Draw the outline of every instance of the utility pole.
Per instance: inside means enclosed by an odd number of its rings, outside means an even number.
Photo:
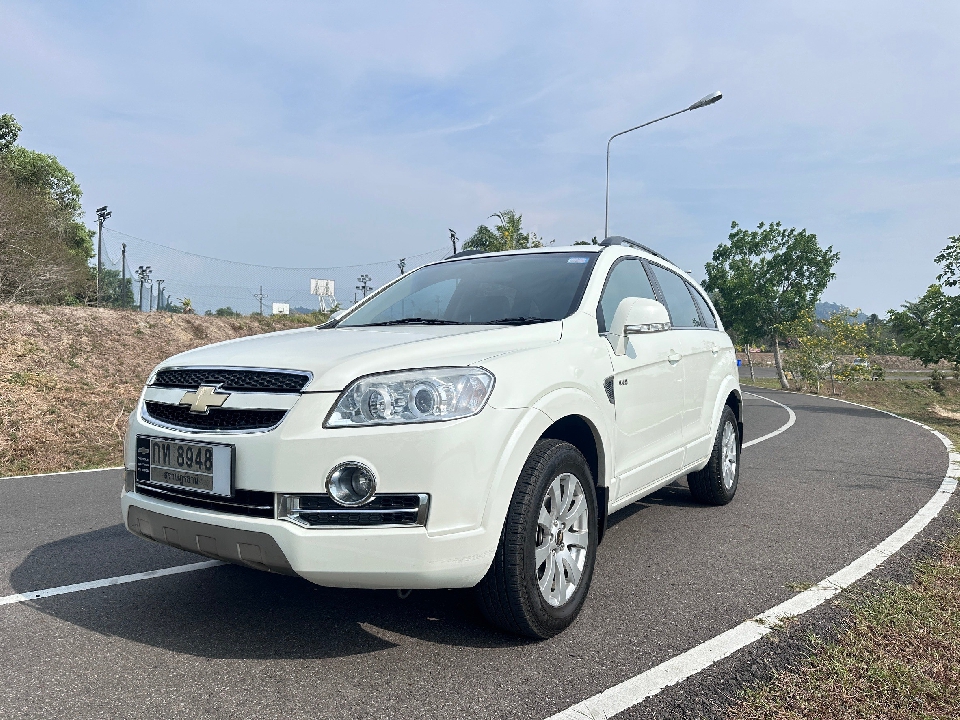
[[[157,310],[158,312],[163,309],[162,296],[162,285],[166,280],[158,280],[157,283],[158,290],[157,303]]]
[[[151,267],[149,266],[139,266],[136,272],[140,285],[138,310],[142,312],[142,297],[144,284],[150,281]]]
[[[356,290],[361,291],[364,299],[371,288],[370,288],[369,284],[372,278],[369,274],[363,274],[356,279],[360,284],[356,286]]]
[[[125,274],[126,262],[126,243],[122,243],[121,262],[121,296],[120,307],[126,307],[126,284],[125,282],[126,278]]]
[[[148,312],[153,312],[153,282],[148,280],[149,299]]]
[[[406,263],[405,258],[401,258],[398,263],[398,267],[402,276],[405,272],[405,267]]]
[[[263,289],[261,284],[259,291],[259,293],[254,295],[255,298],[259,300],[260,315],[263,316],[263,300],[268,296],[263,293]]]
[[[453,229],[449,229],[450,237],[451,242],[453,247],[453,254],[455,255],[457,252],[457,244],[458,238],[456,233]]]
[[[112,216],[112,212],[108,212],[106,204],[96,210],[98,222],[98,238],[97,261],[97,282],[96,286],[97,300],[97,305],[100,306],[102,291],[102,275],[103,271],[102,252],[102,235],[103,225],[106,219]]]

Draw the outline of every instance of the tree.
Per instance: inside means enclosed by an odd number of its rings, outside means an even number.
[[[16,144],[21,128],[11,114],[0,115],[0,169],[5,171],[17,187],[32,189],[51,198],[62,213],[64,222],[62,240],[74,254],[87,260],[94,255],[93,238],[95,234],[93,230],[86,228],[82,221],[81,189],[73,173],[63,166],[55,156],[33,151]]]
[[[949,243],[933,260],[942,266],[942,271],[937,275],[937,279],[944,287],[957,287],[960,283],[960,235],[948,237]]]
[[[82,294],[89,282],[89,271],[85,257],[81,258],[71,251],[66,241],[70,228],[69,222],[47,195],[32,188],[18,186],[8,174],[0,167],[0,302],[62,302]]]
[[[904,352],[926,364],[936,364],[945,359],[951,362],[960,371],[960,296],[948,295],[943,288],[960,286],[960,235],[948,237],[949,243],[934,259],[941,267],[941,272],[936,276],[939,283],[930,285],[924,295],[914,302],[903,303],[901,311],[890,310],[888,314],[890,324],[904,339],[902,346]]]
[[[936,364],[945,359],[960,368],[960,297],[947,295],[940,284],[932,284],[927,290],[924,295],[914,302],[905,302],[899,311],[889,310],[889,319],[892,326],[904,339],[901,348],[909,356],[919,360],[926,365]]]
[[[15,144],[20,132],[22,128],[16,121],[13,115],[9,114],[0,115],[0,154],[6,152]]]
[[[485,225],[481,225],[463,246],[463,250],[479,250],[485,252],[498,252],[510,250],[543,247],[542,243],[535,233],[529,232],[524,232],[522,225],[522,215],[516,214],[514,210],[505,210],[490,216],[498,218],[499,222],[492,230]]]
[[[779,380],[784,390],[789,388],[784,372],[779,342],[783,327],[795,322],[814,307],[827,285],[835,276],[833,268],[839,258],[832,247],[821,248],[815,234],[793,228],[784,229],[779,221],[769,224],[759,223],[756,230],[746,230],[733,221],[727,243],[719,245],[705,268],[707,277],[704,286],[712,294],[722,318],[744,339],[771,338]]]

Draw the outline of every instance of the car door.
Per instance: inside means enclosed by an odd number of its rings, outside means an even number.
[[[712,449],[716,429],[713,425],[713,412],[724,381],[735,371],[736,362],[734,349],[726,334],[719,330],[717,321],[709,304],[700,290],[688,283],[688,289],[697,305],[703,324],[701,329],[697,331],[704,346],[710,351],[709,360],[710,364],[705,376],[704,394],[699,422],[704,429],[705,439],[698,444],[689,445],[687,449],[687,458],[685,462],[689,463],[707,457]]]
[[[616,355],[608,342],[608,349],[613,371],[613,385],[616,438],[614,446],[614,463],[618,480],[615,498],[626,497],[677,471],[681,466],[683,454],[681,415],[683,404],[683,378],[668,331],[629,336],[625,355]],[[627,257],[618,261],[610,271],[597,311],[599,332],[606,335],[620,301],[627,297],[657,298],[640,259]]]
[[[666,334],[673,335],[673,343],[681,358],[679,364],[682,368],[684,395],[683,399],[682,424],[683,443],[686,448],[683,464],[694,462],[702,458],[704,444],[709,445],[712,438],[711,422],[714,403],[712,398],[707,398],[709,381],[715,361],[717,346],[714,333],[706,331],[699,310],[686,280],[673,271],[651,262],[649,266],[660,290],[671,317],[672,329]]]

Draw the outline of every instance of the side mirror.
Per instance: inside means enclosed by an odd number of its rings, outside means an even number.
[[[622,300],[618,306],[610,326],[609,339],[616,355],[622,355],[626,353],[626,345],[629,335],[659,332],[671,329],[671,324],[666,306],[655,300],[635,297],[627,297]]]

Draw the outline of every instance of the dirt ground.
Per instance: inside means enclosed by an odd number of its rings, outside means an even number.
[[[151,368],[167,357],[194,347],[238,337],[301,326],[317,319],[310,316],[224,318],[72,307],[0,305],[0,476],[119,465],[127,415],[132,410]]]

